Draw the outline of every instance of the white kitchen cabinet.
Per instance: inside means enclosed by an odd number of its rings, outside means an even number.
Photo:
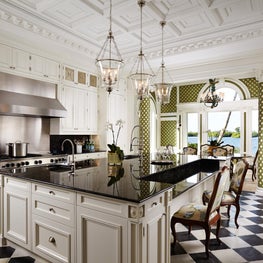
[[[36,216],[38,215],[32,214],[33,238],[33,252],[42,257],[48,260],[53,263],[75,263],[75,229],[71,227],[55,222],[44,217]]]
[[[25,181],[9,177],[4,177],[4,237],[25,248],[30,249],[31,247],[31,190],[30,183]]]
[[[146,208],[146,214],[143,220],[143,226],[144,228],[142,241],[143,247],[142,253],[143,253],[144,262],[151,263],[167,263],[166,247],[170,245],[167,239],[167,235],[169,232],[169,224],[167,221],[167,217],[165,204],[164,195],[157,196],[159,197],[153,199],[146,203],[145,210]],[[148,207],[146,206],[148,202]]]
[[[78,205],[77,212],[77,263],[86,263],[90,262],[94,263],[109,262],[120,263],[125,262],[129,262],[127,256],[127,246],[128,223],[127,219],[107,213],[102,212],[95,209],[91,209],[79,206]],[[112,204],[109,202],[109,208]]]
[[[0,44],[0,66],[2,70],[7,72],[14,73],[30,73],[30,55],[28,52],[18,49],[13,48],[6,45]]]
[[[60,94],[60,101],[67,110],[67,117],[59,119],[51,119],[51,134],[97,134],[97,91],[93,89],[84,88],[77,88],[70,86],[62,86]]]
[[[30,68],[33,75],[45,78],[51,81],[59,81],[60,73],[60,64],[56,61],[51,60],[37,55],[32,54],[31,56],[30,54],[31,66]]]
[[[32,184],[32,224],[33,228],[32,247],[33,252],[44,258],[47,258],[50,262],[57,263],[75,263],[75,240],[76,232],[75,227],[76,223],[75,219],[76,211],[76,197],[75,193],[54,187],[38,184]]]

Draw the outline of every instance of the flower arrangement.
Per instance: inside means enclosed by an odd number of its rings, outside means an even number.
[[[118,126],[116,136],[115,138],[115,132],[112,123],[107,123],[107,129],[111,131],[112,135],[112,144],[108,144],[107,146],[109,147],[110,151],[110,153],[117,153],[118,156],[120,160],[123,160],[124,158],[124,154],[123,149],[122,151],[118,145],[117,147],[117,144],[121,128],[123,127],[124,121],[120,119],[121,120],[117,120],[116,124],[117,128]]]

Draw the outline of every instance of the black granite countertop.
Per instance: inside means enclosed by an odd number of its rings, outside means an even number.
[[[172,162],[168,164],[163,163],[151,164],[150,157],[144,157],[142,161],[137,158],[128,159],[124,160],[121,166],[108,165],[107,158],[91,160],[89,167],[75,170],[75,176],[69,176],[70,167],[60,165],[46,165],[16,168],[2,169],[0,172],[5,175],[11,176],[35,182],[44,183],[86,193],[90,193],[135,202],[142,202],[155,195],[175,186],[176,184],[176,189],[180,189],[180,192],[173,191],[177,195],[195,185],[209,176],[215,171],[219,170],[219,161],[215,159],[201,159],[196,156],[177,155],[172,157]]]

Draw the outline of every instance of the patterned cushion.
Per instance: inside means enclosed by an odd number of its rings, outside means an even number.
[[[178,211],[174,213],[173,217],[181,219],[184,219],[196,221],[205,221],[206,212],[207,210],[207,206],[199,204],[191,203],[181,207]],[[211,213],[210,218],[211,219],[217,214],[216,210],[215,212]]]
[[[231,204],[235,202],[235,197],[236,199],[235,194],[234,196],[231,192],[225,191],[222,198],[222,202],[226,204],[229,204],[227,203]]]
[[[233,172],[231,180],[230,189],[236,193],[238,192],[240,185],[240,184],[245,167],[245,163],[241,160],[242,161],[238,161],[234,160],[237,162],[232,162],[233,168]]]

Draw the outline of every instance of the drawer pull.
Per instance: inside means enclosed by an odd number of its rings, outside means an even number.
[[[55,213],[55,210],[52,208],[50,208],[49,211]]]
[[[49,190],[49,194],[55,195],[55,192],[51,190],[50,192]]]
[[[55,243],[56,241],[54,237],[49,237],[48,241],[51,243]]]
[[[157,202],[153,202],[151,206],[151,207],[156,206],[157,206]]]

